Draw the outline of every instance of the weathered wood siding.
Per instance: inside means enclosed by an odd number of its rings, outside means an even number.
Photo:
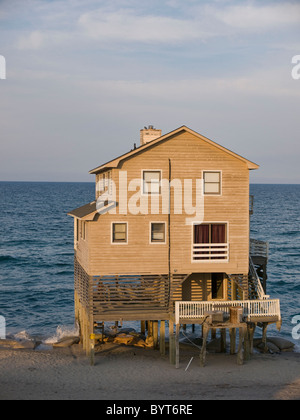
[[[90,260],[89,255],[89,243],[88,222],[78,220],[77,218],[74,218],[74,246],[76,254],[77,260],[82,267],[86,272],[89,272],[89,264]],[[83,223],[85,227],[85,235],[82,234]]]
[[[118,194],[119,171],[127,171],[128,183],[133,179],[141,179],[142,170],[161,170],[163,179],[169,179],[169,158],[171,162],[171,179],[192,179],[195,186],[195,180],[202,178],[202,170],[209,170],[222,171],[222,194],[218,196],[204,196],[205,209],[204,222],[228,222],[228,240],[230,247],[229,262],[218,261],[212,262],[192,262],[192,253],[193,229],[191,225],[186,225],[187,214],[171,214],[171,273],[204,273],[219,272],[248,274],[249,242],[249,170],[244,162],[201,140],[188,132],[182,132],[153,147],[149,147],[144,151],[125,161],[120,168],[112,170],[112,179],[116,184]],[[90,275],[123,274],[168,274],[168,215],[150,213],[151,204],[149,199],[149,215],[115,214],[100,215],[97,221],[87,222],[87,238],[84,245],[78,244],[79,258],[89,270]],[[112,222],[128,222],[128,244],[111,244],[111,226]],[[161,222],[166,222],[166,244],[150,244],[150,222]],[[137,191],[127,192],[129,201]],[[173,190],[171,196],[171,203],[175,202]],[[117,197],[119,203],[122,197]]]

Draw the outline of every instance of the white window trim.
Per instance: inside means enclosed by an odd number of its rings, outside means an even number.
[[[106,170],[106,171],[101,173],[96,184],[96,192],[100,193],[107,192],[109,193],[107,194],[111,194],[112,184],[112,170]]]
[[[222,196],[222,192],[223,190],[222,186],[223,180],[223,171],[219,169],[211,170],[204,170],[206,169],[202,170],[202,183],[203,181],[202,188],[202,196],[209,197],[209,196],[214,197],[218,197]],[[216,172],[220,173],[220,193],[205,193],[205,188],[204,173],[206,173],[209,172],[216,173]]]
[[[230,261],[230,252],[229,231],[229,221],[208,221],[198,222],[196,221],[192,223],[191,228],[192,226],[191,237],[191,262],[196,264],[207,263],[213,264],[218,263],[216,264],[225,263],[229,263]],[[213,260],[210,259],[194,260],[193,254],[194,250],[194,226],[197,225],[201,225],[201,224],[205,225],[218,224],[226,224],[227,226],[226,236],[227,240],[228,250],[228,257],[227,259]]]
[[[144,196],[150,197],[152,196],[156,196],[158,197],[162,195],[162,191],[161,193],[162,187],[162,175],[163,171],[160,169],[142,169],[141,172],[141,195]],[[160,172],[160,193],[157,194],[153,193],[145,193],[144,190],[144,172]]]
[[[128,245],[128,239],[129,235],[128,228],[128,222],[126,221],[115,221],[111,222],[111,234],[110,232],[111,238],[111,245]],[[126,224],[126,242],[114,242],[113,239],[113,225],[115,224]]]
[[[149,222],[149,244],[152,245],[165,245],[167,242],[166,222],[164,221],[153,221]],[[162,241],[152,241],[152,224],[164,224],[165,228],[165,239],[162,243]]]

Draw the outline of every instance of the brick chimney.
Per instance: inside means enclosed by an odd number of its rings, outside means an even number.
[[[153,126],[149,125],[147,129],[147,127],[144,127],[144,129],[140,130],[140,144],[143,145],[147,143],[160,137],[161,137],[162,131],[163,130],[155,129]]]

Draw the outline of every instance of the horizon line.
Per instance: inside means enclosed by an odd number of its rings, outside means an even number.
[[[71,183],[75,184],[78,183],[94,184],[96,182],[94,181],[43,181],[17,180],[0,180],[0,183]],[[251,182],[248,184],[253,185],[300,185],[300,182]]]

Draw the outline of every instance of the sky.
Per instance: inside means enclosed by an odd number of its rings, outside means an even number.
[[[255,183],[300,183],[300,79],[293,77],[293,57],[300,55],[300,1],[235,0],[0,0],[0,53],[6,60],[6,79],[0,79],[0,181],[94,181],[94,176],[88,174],[89,170],[132,149],[134,143],[139,144],[139,131],[145,126],[152,125],[166,133],[184,125],[252,161],[260,165],[260,169],[251,173],[250,182]]]

